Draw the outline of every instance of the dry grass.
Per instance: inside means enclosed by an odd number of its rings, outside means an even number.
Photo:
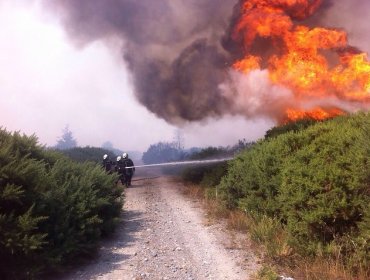
[[[355,275],[351,272],[343,265],[342,261],[338,260],[322,258],[318,257],[314,259],[307,259],[295,260],[296,265],[291,272],[295,279],[316,280],[328,279],[329,280],[363,280],[370,279],[370,275],[364,271],[360,271]]]
[[[203,200],[204,198],[204,189],[196,185],[192,184],[186,184],[185,188],[182,189],[182,192],[183,194],[192,198],[199,199]]]
[[[274,280],[279,279],[279,275],[278,275],[273,267],[266,265],[265,265],[251,278],[254,280]]]
[[[209,217],[215,219],[213,220],[227,219],[229,216],[229,211],[220,201],[213,199],[205,199],[204,201],[204,205],[208,214]]]
[[[227,222],[228,223],[228,227],[231,229],[239,231],[244,232],[248,231],[252,222],[250,218],[243,212],[239,210],[235,210],[231,211],[229,210]]]

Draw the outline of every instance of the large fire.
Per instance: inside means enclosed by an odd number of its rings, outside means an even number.
[[[242,42],[245,50],[245,57],[234,63],[233,67],[246,74],[253,70],[260,69],[268,69],[271,82],[285,87],[291,90],[299,104],[311,103],[326,98],[335,98],[342,101],[361,102],[370,102],[370,64],[366,54],[356,50],[348,45],[347,34],[342,30],[324,28],[320,27],[312,28],[295,23],[307,18],[317,11],[323,0],[245,0],[242,5],[241,16],[234,30],[233,39]],[[294,108],[294,102],[289,104],[290,107],[284,108],[284,121],[295,120],[303,118],[324,119],[346,113],[338,108],[319,107],[313,104],[311,108],[302,108],[298,105]],[[274,49],[266,55],[258,55],[255,46],[260,38],[268,39]]]

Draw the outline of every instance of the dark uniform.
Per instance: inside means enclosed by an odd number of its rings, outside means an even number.
[[[122,159],[124,167],[125,167],[125,179],[126,186],[131,186],[131,181],[133,176],[135,172],[134,164],[132,160],[131,159],[127,157],[128,158]],[[126,168],[127,167],[133,167],[131,168]]]
[[[106,172],[111,173],[112,169],[112,161],[108,158],[110,157],[106,157],[104,160],[103,158],[102,165]]]
[[[122,159],[118,159],[115,166],[115,171],[118,173],[119,177],[119,179],[123,185],[126,185],[126,171],[124,163]]]

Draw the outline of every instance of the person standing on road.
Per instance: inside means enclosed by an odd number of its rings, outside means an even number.
[[[116,160],[116,163],[115,170],[118,174],[119,175],[119,179],[123,185],[127,184],[126,181],[126,171],[123,160],[122,160],[121,156],[118,156]]]
[[[127,187],[131,186],[131,181],[133,176],[135,172],[135,169],[133,161],[129,158],[127,153],[123,153],[122,158],[124,167],[125,167],[125,182]]]

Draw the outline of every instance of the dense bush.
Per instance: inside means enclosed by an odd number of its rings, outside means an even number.
[[[78,162],[82,163],[86,161],[90,161],[98,163],[102,162],[103,156],[105,153],[109,156],[112,161],[114,161],[116,156],[112,151],[107,149],[95,147],[91,147],[87,146],[88,147],[76,147],[68,149],[60,150],[60,152],[72,159]],[[122,153],[117,154],[121,156]]]
[[[175,142],[170,143],[166,142],[159,142],[159,143],[151,145],[150,146],[147,151],[143,153],[142,160],[145,164],[152,164],[170,162],[178,161],[183,159],[184,157],[184,151],[180,148],[179,148],[177,143]]]
[[[282,173],[281,192],[279,196],[283,213],[283,217],[287,222],[288,227],[294,237],[295,247],[300,247],[304,244],[303,250],[314,252],[321,243],[327,244],[337,238],[347,235],[357,236],[359,232],[359,226],[369,209],[370,197],[370,151],[368,143],[370,134],[366,133],[364,129],[370,129],[368,121],[369,116],[361,115],[356,117],[342,118],[330,123],[316,126],[304,132],[308,139],[305,146],[300,149],[284,163],[284,169]]]
[[[182,180],[190,183],[199,184],[205,187],[213,187],[219,184],[222,176],[226,175],[227,169],[227,165],[225,162],[221,162],[205,166],[199,165],[198,166],[185,168],[181,173]]]
[[[204,165],[196,165],[185,168],[181,173],[181,177],[183,181],[201,185],[202,187],[209,188],[208,192],[209,191],[220,183],[222,177],[226,175],[228,166],[226,161],[216,163]],[[247,149],[253,146],[253,143],[246,142],[245,140],[239,140],[237,144],[231,147],[209,147],[201,149],[189,154],[186,159],[189,160],[204,160],[215,159],[230,158],[242,150]]]
[[[182,180],[192,183],[196,184],[200,184],[205,187],[213,187],[219,184],[221,177],[225,175],[227,170],[227,163],[223,162],[207,165],[197,165],[188,167],[183,170],[181,174]],[[187,157],[187,160],[205,160],[210,159],[228,157],[233,153],[226,148],[208,147],[193,153]]]
[[[13,278],[31,278],[43,270],[57,268],[62,264],[75,261],[74,257],[89,253],[96,248],[99,237],[112,231],[119,215],[122,204],[122,190],[115,185],[116,179],[114,175],[107,175],[100,166],[92,163],[79,164],[68,159],[62,155],[52,151],[48,151],[38,144],[35,136],[28,137],[17,133],[12,134],[0,128],[0,273],[2,279]]]
[[[270,129],[265,133],[265,139],[276,137],[282,134],[289,132],[297,132],[306,128],[307,128],[312,125],[317,123],[318,121],[313,119],[307,118],[309,119],[300,119],[294,122],[290,122],[283,125],[277,126]]]
[[[354,254],[358,256],[362,254],[362,258],[354,265],[364,265],[369,259],[369,252],[366,246],[370,242],[369,219],[370,189],[370,114],[361,113],[357,115],[342,117],[308,126],[308,128],[297,131],[291,131],[259,142],[253,148],[242,153],[230,163],[228,174],[222,180],[220,187],[223,198],[230,207],[239,207],[250,214],[260,216],[266,215],[271,218],[280,220],[289,232],[291,246],[299,253],[311,255],[333,253],[333,247],[340,248],[342,254],[352,258]]]

